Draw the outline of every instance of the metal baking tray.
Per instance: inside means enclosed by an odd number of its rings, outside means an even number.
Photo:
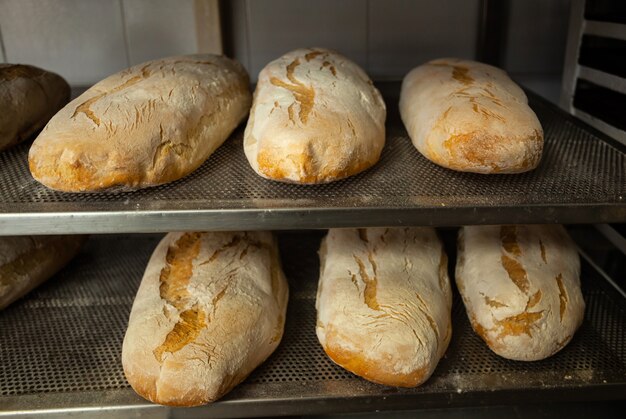
[[[27,162],[28,144],[0,153],[0,235],[22,234],[156,232],[191,230],[294,229],[412,225],[439,225],[526,223],[594,223],[626,221],[626,148],[560,110],[540,97],[529,92],[530,104],[540,118],[546,137],[544,156],[539,167],[532,172],[515,175],[484,175],[456,172],[442,168],[425,159],[413,146],[400,119],[397,108],[399,83],[380,84],[388,106],[387,141],[380,161],[368,171],[344,180],[324,185],[292,185],[263,179],[254,173],[244,156],[242,143],[243,127],[239,128],[199,169],[181,180],[165,185],[129,193],[73,194],[54,192],[34,181],[29,172]]]
[[[483,405],[524,404],[535,402],[626,400],[626,300],[610,287],[598,271],[584,262],[582,280],[586,309],[584,323],[568,346],[551,358],[531,363],[508,361],[492,353],[472,331],[457,293],[453,307],[453,336],[449,348],[430,380],[416,389],[401,389],[373,384],[355,376],[332,363],[323,351],[315,335],[315,296],[319,268],[317,254],[321,232],[279,233],[279,240],[284,269],[291,287],[285,335],[277,351],[246,380],[220,401],[208,406],[190,409],[170,409],[150,404],[135,394],[125,381],[120,360],[121,346],[131,305],[146,263],[159,238],[155,236],[103,236],[91,239],[78,258],[52,280],[0,314],[0,415],[23,414],[74,414],[92,418],[97,412],[107,417],[146,414],[199,417],[230,417],[311,414]],[[450,259],[454,260],[453,244],[448,243]]]

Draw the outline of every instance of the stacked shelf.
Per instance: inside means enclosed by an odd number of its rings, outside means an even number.
[[[381,86],[388,103],[387,141],[380,163],[362,174],[328,185],[306,186],[277,183],[257,177],[243,156],[241,127],[195,173],[170,184],[129,193],[103,194],[68,194],[51,191],[31,179],[27,164],[28,144],[0,154],[0,235],[83,233],[149,233],[182,230],[285,230],[342,227],[524,223],[579,223],[626,222],[626,148],[574,119],[531,93],[530,102],[543,124],[546,139],[544,156],[538,170],[523,174],[487,176],[449,171],[430,163],[414,149],[401,123],[396,105],[399,84]],[[582,283],[587,306],[584,324],[569,346],[553,357],[536,363],[511,362],[493,355],[472,331],[457,295],[453,309],[453,337],[449,348],[430,381],[415,389],[398,389],[371,384],[334,365],[324,354],[315,337],[315,294],[318,272],[317,250],[322,232],[280,233],[279,238],[283,263],[292,288],[285,337],[275,354],[223,400],[206,407],[184,411],[190,415],[238,416],[344,412],[526,402],[530,396],[540,395],[543,401],[623,399],[626,392],[626,300],[614,291],[595,268],[583,263]],[[0,314],[0,415],[32,413],[127,415],[168,411],[143,400],[128,387],[120,363],[121,344],[134,295],[150,254],[160,237],[155,235],[113,235],[93,237],[76,260],[52,280]],[[454,260],[453,235],[448,235],[448,255]]]
[[[54,192],[39,184],[30,175],[27,162],[28,144],[0,154],[0,235],[23,234],[153,232],[202,229],[211,230],[295,229],[408,225],[428,225],[441,226],[467,224],[538,223],[582,223],[623,222],[626,218],[626,147],[611,140],[561,111],[538,96],[530,94],[530,102],[545,130],[545,150],[540,166],[534,171],[517,175],[484,175],[456,172],[432,164],[415,150],[399,118],[397,106],[398,84],[382,85],[388,104],[387,141],[380,162],[369,170],[356,176],[326,185],[309,186],[285,184],[262,179],[253,172],[243,155],[242,126],[194,173],[176,182],[131,193],[70,194]]]
[[[583,264],[582,285],[587,306],[583,325],[567,347],[549,359],[531,363],[508,361],[493,354],[472,330],[456,291],[453,309],[453,335],[449,348],[429,381],[416,389],[397,389],[369,383],[333,364],[324,353],[315,336],[315,296],[319,267],[316,253],[322,234],[318,232],[279,233],[279,243],[285,272],[290,282],[291,294],[284,337],[277,351],[243,383],[216,404],[184,411],[193,416],[229,417],[293,415],[305,412],[311,414],[491,404],[526,403],[536,397],[544,401],[620,400],[626,392],[626,302],[588,264]],[[120,360],[121,346],[132,301],[148,259],[159,238],[154,236],[113,236],[93,238],[75,261],[54,279],[5,311],[0,318],[0,415],[55,412],[93,414],[93,409],[124,416],[166,409],[149,404],[134,393],[125,380]],[[454,260],[453,235],[445,234],[450,256]]]

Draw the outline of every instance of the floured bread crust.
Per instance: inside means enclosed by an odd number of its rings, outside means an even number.
[[[266,232],[206,233],[170,233],[161,241],[150,259],[133,305],[122,349],[122,362],[127,379],[137,393],[153,402],[173,406],[195,406],[215,401],[243,380],[275,350],[282,338],[288,297],[287,283],[281,269],[277,245],[271,234]]]
[[[223,56],[211,55],[192,55],[160,59],[135,66],[102,80],[66,106],[54,116],[32,145],[29,155],[29,166],[34,179],[53,189],[69,192],[89,192],[107,190],[132,190],[171,182],[189,174],[203,163],[215,149],[219,147],[247,114],[251,103],[247,74],[240,64]]]
[[[0,64],[0,151],[10,147],[26,140],[43,127],[55,113],[69,101],[70,95],[70,88],[66,81],[60,76],[33,66],[16,64]]]
[[[0,238],[0,311],[23,296],[61,270],[78,252],[86,240],[86,236],[7,236]]]
[[[244,151],[251,166],[260,176],[279,181],[308,184],[323,183],[347,177],[365,170],[377,162],[385,142],[385,126],[386,108],[380,94],[364,71],[354,63],[335,52],[320,48],[295,50],[268,64],[260,73],[249,120],[244,135]]]
[[[580,285],[580,260],[575,246],[562,225],[520,225],[516,226],[478,226],[464,227],[459,231],[456,281],[473,328],[496,354],[509,359],[527,361],[539,360],[550,356],[562,349],[571,339],[583,320],[585,304],[583,300]]]
[[[448,345],[451,335],[451,311],[452,297],[447,270],[447,257],[435,230],[431,228],[370,228],[366,229],[331,229],[322,243],[319,254],[321,264],[316,306],[317,310],[317,336],[328,356],[335,362],[350,371],[370,381],[391,386],[412,387],[418,386],[430,377]]]
[[[415,147],[427,158],[437,164],[453,170],[481,173],[519,173],[534,169],[539,164],[543,148],[543,130],[535,114],[528,105],[526,95],[501,69],[477,62],[449,58],[435,60],[414,69],[403,79],[400,100],[400,111],[402,119]]]

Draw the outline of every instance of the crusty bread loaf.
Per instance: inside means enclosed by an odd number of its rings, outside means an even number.
[[[8,236],[0,238],[0,310],[20,298],[51,277],[67,264],[78,252],[87,236]]]
[[[363,171],[377,162],[385,142],[385,124],[386,108],[380,94],[362,69],[341,55],[325,49],[317,48],[295,50],[268,64],[260,73],[249,120],[244,135],[244,151],[251,166],[260,175],[266,178],[281,181],[307,184],[322,183],[344,178]]]
[[[321,268],[317,297],[317,336],[328,356],[337,364],[370,381],[393,386],[415,387],[428,379],[447,348],[451,335],[451,292],[447,269],[447,257],[435,230],[431,228],[371,228],[367,229],[331,229],[320,247]]]
[[[568,343],[583,320],[585,306],[580,289],[580,262],[575,246],[561,225],[519,225],[515,226],[478,226],[464,227],[459,231],[456,281],[473,328],[494,352],[505,358],[524,361],[540,360],[550,356],[560,350]]]
[[[66,81],[59,75],[29,65],[9,64],[0,64],[0,151],[26,140],[43,127],[54,114],[70,100],[70,88]]]
[[[170,233],[160,243],[151,257],[133,305],[122,351],[122,362],[127,379],[138,394],[156,403],[175,406],[193,406],[215,401],[243,380],[274,351],[282,338],[288,295],[287,283],[281,269],[277,246],[271,234],[263,232],[234,233]]]
[[[524,92],[500,69],[480,63],[455,59],[438,59],[413,69],[403,80],[400,99],[400,110],[402,119],[415,147],[428,159],[444,167],[460,171],[483,173],[518,173],[533,169],[539,164],[543,147],[543,130],[535,114],[528,105]]]
[[[214,150],[222,144],[248,112],[251,102],[247,74],[241,65],[225,57],[213,55],[196,55],[166,58],[141,64],[111,76],[98,83],[74,100],[54,116],[33,144],[29,156],[30,170],[36,180],[53,189],[70,192],[86,192],[106,190],[130,190],[162,184],[176,180],[190,173],[202,164]]]

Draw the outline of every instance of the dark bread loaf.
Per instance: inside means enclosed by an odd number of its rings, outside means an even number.
[[[30,291],[51,277],[67,264],[78,252],[87,236],[10,236],[8,237],[0,237],[0,309],[4,308]]]
[[[29,138],[49,121],[51,117],[69,101],[70,95],[70,88],[66,81],[60,76],[33,66],[16,64],[0,64],[0,151],[19,143]]]

